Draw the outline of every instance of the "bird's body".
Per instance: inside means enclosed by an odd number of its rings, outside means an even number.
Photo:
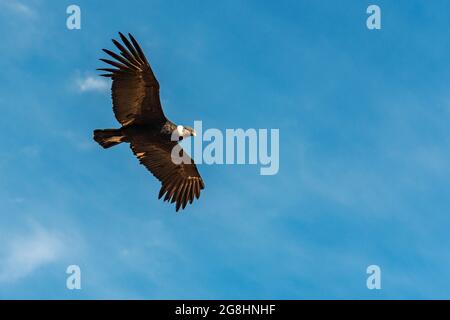
[[[129,143],[134,154],[145,167],[161,182],[162,186],[159,194],[159,198],[165,195],[164,201],[176,202],[176,210],[184,209],[187,203],[192,203],[194,197],[199,198],[200,192],[204,187],[204,183],[193,161],[189,158],[190,162],[176,163],[172,160],[172,151],[179,143],[173,139],[174,134],[180,139],[194,135],[195,131],[189,127],[178,126],[166,118],[162,109],[159,96],[159,85],[147,60],[136,40],[129,34],[131,42],[119,32],[125,47],[115,40],[112,41],[120,51],[121,56],[111,51],[104,49],[102,50],[118,61],[99,59],[117,68],[116,69],[106,68],[97,69],[108,72],[102,75],[113,79],[112,88],[113,112],[122,126],[118,129],[94,130],[94,138],[103,148],[109,148],[121,143]]]

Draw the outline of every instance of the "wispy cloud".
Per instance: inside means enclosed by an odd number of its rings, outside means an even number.
[[[0,252],[0,283],[5,282],[13,282],[26,277],[40,267],[53,262],[62,256],[64,245],[62,239],[57,233],[49,231],[40,226],[34,226],[31,233],[25,235],[17,236],[12,239],[6,244],[6,248]]]
[[[0,0],[0,6],[9,10],[15,13],[29,17],[31,17],[35,16],[35,11],[29,6],[19,1],[15,0]]]
[[[101,92],[105,92],[109,90],[110,86],[109,82],[107,80],[97,77],[89,76],[85,76],[87,77],[76,79],[76,84],[79,91],[83,92],[94,91]]]

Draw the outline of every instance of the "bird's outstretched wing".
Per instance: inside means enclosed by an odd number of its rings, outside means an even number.
[[[106,71],[107,73],[100,76],[111,77],[113,81],[112,86],[112,90],[113,110],[118,121],[124,126],[134,123],[139,124],[150,124],[167,121],[160,102],[159,91],[159,84],[142,50],[136,40],[129,34],[129,41],[122,33],[118,32],[124,45],[113,39],[113,43],[120,51],[121,56],[107,49],[102,50],[116,60],[100,59],[100,60],[116,68],[100,68],[96,70]]]
[[[164,201],[176,202],[176,212],[180,207],[185,208],[188,202],[192,203],[195,196],[198,200],[201,191],[205,186],[194,162],[186,155],[184,155],[185,159],[189,159],[190,163],[185,163],[175,164],[172,160],[172,150],[178,143],[174,141],[166,141],[156,137],[150,140],[147,136],[136,135],[131,138],[130,145],[133,152],[139,160],[162,184],[159,194],[159,198],[164,196]],[[178,150],[182,150],[180,145]]]

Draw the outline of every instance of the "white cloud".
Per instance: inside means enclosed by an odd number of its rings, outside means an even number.
[[[49,231],[39,226],[35,226],[31,232],[25,235],[15,237],[9,240],[5,249],[0,252],[0,282],[13,282],[24,278],[40,267],[58,260],[62,255],[64,246],[63,242],[58,234]]]
[[[15,0],[0,0],[0,5],[16,13],[31,17],[35,15],[34,11],[28,6],[19,1]]]
[[[102,92],[108,91],[110,87],[110,85],[108,81],[99,77],[87,76],[88,77],[76,79],[76,83],[78,88],[81,92],[93,91]]]

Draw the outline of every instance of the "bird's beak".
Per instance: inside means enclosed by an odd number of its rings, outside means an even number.
[[[195,138],[196,136],[197,135],[195,131],[193,131],[192,134]]]

